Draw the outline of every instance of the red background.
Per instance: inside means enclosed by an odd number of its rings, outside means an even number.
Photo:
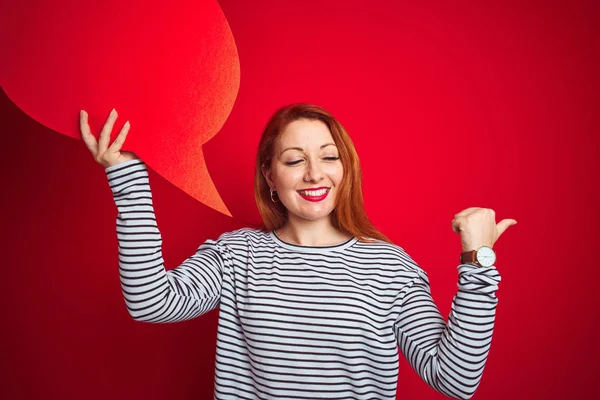
[[[375,2],[262,1],[248,2],[221,0],[220,4],[232,29],[240,55],[241,85],[232,113],[219,134],[204,145],[207,167],[233,219],[194,200],[152,170],[150,176],[167,269],[175,268],[207,238],[259,221],[252,192],[255,149],[265,123],[278,106],[301,100],[328,108],[345,125],[356,144],[363,168],[366,208],[373,222],[430,273],[433,297],[446,317],[455,291],[460,239],[450,228],[454,214],[470,206],[494,208],[498,220],[511,217],[519,221],[496,242],[501,283],[493,344],[476,399],[585,399],[600,396],[595,380],[600,353],[597,342],[597,309],[599,194],[599,10],[595,2],[509,2],[482,4]],[[82,142],[57,133],[32,120],[1,92],[0,107],[4,149],[0,162],[3,183],[2,224],[3,269],[0,396],[4,398],[87,398],[212,399],[217,311],[180,324],[157,325],[134,322],[126,312],[119,284],[115,227],[116,210],[102,168],[96,164]],[[442,399],[402,361],[398,399]],[[73,110],[73,123],[77,124],[78,110]]]

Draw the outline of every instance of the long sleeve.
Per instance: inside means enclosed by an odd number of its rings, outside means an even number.
[[[155,217],[147,168],[142,160],[136,159],[110,167],[105,170],[117,209],[116,227],[118,242],[120,281],[126,306],[130,314],[135,320],[157,323],[175,322],[195,318],[217,307],[220,302],[223,266],[222,247],[220,240],[207,240],[197,249],[196,253],[173,270],[166,271],[162,255],[162,241]]]
[[[463,399],[471,398],[479,384],[490,348],[494,325],[497,300],[495,293],[501,278],[495,266],[483,268],[468,264],[459,264],[458,290],[452,302],[452,307],[447,323],[442,317],[431,296],[428,275],[418,267],[415,276],[403,289],[400,312],[394,324],[394,331],[400,348],[408,362],[426,383],[439,392],[452,398]]]

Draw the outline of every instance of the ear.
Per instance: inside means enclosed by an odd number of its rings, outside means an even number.
[[[274,189],[272,190],[276,190],[274,183],[272,179],[271,169],[266,166],[267,165],[262,164],[261,167],[261,171],[265,179],[270,187]]]

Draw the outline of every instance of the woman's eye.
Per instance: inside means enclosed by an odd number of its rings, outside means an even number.
[[[295,161],[291,161],[285,162],[285,164],[291,166],[291,165],[295,165],[303,161],[304,160],[297,160]],[[324,157],[325,160],[331,161],[335,161],[339,159],[339,157],[336,157],[333,156],[329,157]]]

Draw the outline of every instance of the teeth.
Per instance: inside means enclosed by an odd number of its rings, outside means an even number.
[[[324,195],[327,191],[329,189],[320,189],[322,190],[310,191],[299,191],[302,195],[309,196],[320,196]]]

